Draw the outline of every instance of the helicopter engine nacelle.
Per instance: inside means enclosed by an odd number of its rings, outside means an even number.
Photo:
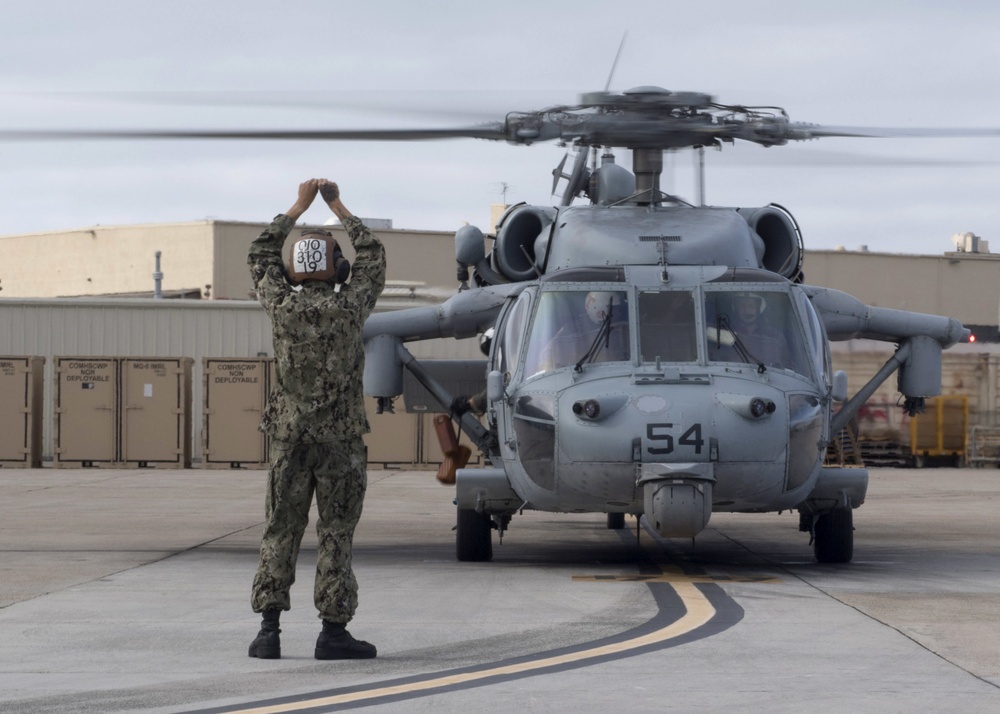
[[[528,206],[523,204],[511,208],[500,220],[493,252],[493,261],[498,271],[505,279],[516,282],[535,278],[542,273],[552,228],[557,210],[551,207]]]
[[[743,208],[738,211],[763,242],[763,252],[758,256],[761,267],[793,281],[800,276],[803,257],[803,249],[801,232],[792,214],[777,204],[771,204],[762,208]]]

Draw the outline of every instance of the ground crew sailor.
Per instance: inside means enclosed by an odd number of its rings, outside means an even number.
[[[376,657],[376,647],[356,639],[345,629],[358,607],[358,586],[352,568],[352,543],[367,486],[365,434],[369,431],[361,387],[364,357],[362,328],[385,284],[386,260],[383,246],[377,237],[342,205],[336,183],[316,178],[300,184],[297,200],[285,214],[280,214],[251,245],[248,260],[256,294],[272,322],[276,381],[259,428],[271,437],[266,516],[258,567],[252,586],[252,609],[263,616],[262,628],[248,649],[251,657],[280,658],[279,615],[290,608],[290,589],[295,579],[296,562],[314,492],[316,496],[318,547],[314,602],[323,623],[315,648],[316,659],[355,659]],[[352,269],[329,231],[305,230],[283,260],[282,247],[293,226],[319,193],[346,229],[357,255]]]

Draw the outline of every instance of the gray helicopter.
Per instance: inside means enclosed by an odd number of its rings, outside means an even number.
[[[474,126],[436,129],[245,131],[3,131],[0,139],[235,139],[400,141],[475,138],[526,145],[551,140],[576,148],[574,162],[557,166],[553,191],[565,180],[559,206],[514,205],[499,219],[489,252],[483,231],[469,225],[455,234],[459,292],[440,305],[372,315],[365,326],[366,359],[363,388],[386,411],[403,391],[405,370],[413,374],[447,412],[457,395],[448,374],[476,372],[486,401],[485,425],[468,413],[458,420],[490,466],[456,471],[457,558],[466,562],[492,559],[492,530],[502,533],[522,510],[606,513],[609,528],[623,528],[626,513],[639,517],[664,538],[693,538],[706,527],[713,512],[767,512],[795,510],[820,562],[848,562],[853,556],[853,511],[866,500],[867,470],[826,466],[823,455],[871,394],[895,371],[908,413],[921,412],[925,398],[940,394],[942,351],[970,335],[956,319],[868,306],[843,292],[803,284],[801,231],[791,213],[779,205],[733,208],[692,205],[659,189],[665,153],[745,141],[768,147],[827,137],[997,136],[997,130],[874,129],[792,123],[782,108],[723,105],[704,94],[641,86],[624,93],[585,93],[577,104],[509,114],[503,120]],[[829,340],[878,339],[898,345],[894,354],[869,382],[848,399],[846,376],[831,370]],[[406,343],[435,338],[478,337],[488,346],[486,360],[440,364],[415,359]],[[615,149],[632,152],[631,172],[616,162]]]
[[[659,190],[664,151],[744,140],[767,146],[829,136],[886,136],[894,133],[791,123],[782,109],[721,106],[706,95],[643,87],[625,93],[584,95],[578,105],[508,115],[504,123],[467,130],[464,135],[526,144],[552,139],[578,147],[571,171],[564,172],[566,160],[552,173],[566,183],[560,206],[513,205],[499,220],[490,252],[480,229],[468,225],[455,234],[460,292],[441,305],[373,315],[366,324],[365,392],[386,407],[403,392],[403,369],[409,370],[445,409],[455,399],[442,372],[414,358],[405,343],[434,338],[492,335],[481,371],[486,399],[485,426],[470,415],[461,416],[460,427],[476,444],[490,466],[456,471],[457,558],[466,562],[491,560],[493,529],[502,535],[514,515],[524,510],[607,513],[608,528],[623,528],[626,514],[644,517],[648,526],[667,538],[693,538],[707,526],[713,512],[797,511],[819,562],[848,562],[853,556],[853,510],[864,504],[868,478],[866,469],[824,466],[826,449],[880,384],[896,371],[906,411],[921,412],[925,398],[941,393],[941,352],[970,334],[956,319],[867,306],[844,292],[802,284],[803,238],[791,213],[775,204],[757,208],[698,207]],[[845,374],[832,372],[828,341],[864,338],[895,342],[899,347],[881,370],[849,400]],[[615,162],[615,148],[631,149],[633,172]]]

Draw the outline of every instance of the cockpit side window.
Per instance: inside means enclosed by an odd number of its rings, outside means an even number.
[[[801,290],[796,290],[795,297],[799,310],[805,317],[806,331],[806,338],[817,374],[822,375],[823,382],[829,386],[832,373],[830,362],[829,348],[824,330],[812,304]]]
[[[698,360],[694,297],[690,291],[669,291],[641,292],[638,297],[639,343],[642,362],[692,362]]]
[[[591,291],[547,291],[540,293],[526,349],[524,373],[526,377],[569,366],[631,359],[629,324],[629,302],[627,292],[619,290],[595,290]]]
[[[705,296],[706,344],[709,362],[736,362],[761,365],[765,368],[789,369],[805,376],[811,375],[811,351],[804,345],[799,314],[794,310],[788,293],[775,291],[749,290],[745,291],[706,291]]]
[[[496,368],[503,372],[512,374],[515,370],[523,336],[524,324],[529,312],[530,302],[530,293],[522,292],[506,317],[503,323],[496,355]]]

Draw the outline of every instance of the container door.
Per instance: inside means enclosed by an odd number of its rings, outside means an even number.
[[[114,358],[88,357],[56,357],[55,363],[56,400],[55,409],[55,456],[57,461],[112,462],[117,460],[117,433],[118,361]]]
[[[264,446],[264,437],[258,428],[266,397],[266,374],[268,360],[206,359],[204,363],[203,450],[205,463],[258,464],[268,461]]]
[[[184,380],[178,359],[130,359],[123,359],[122,394],[123,417],[122,432],[122,460],[128,462],[180,462],[184,451]]]

